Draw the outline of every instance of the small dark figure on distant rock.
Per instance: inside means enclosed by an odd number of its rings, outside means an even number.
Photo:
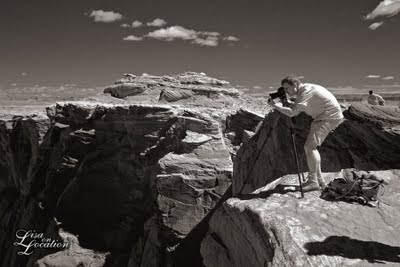
[[[317,148],[324,141],[328,134],[340,125],[344,119],[340,105],[332,93],[325,88],[319,85],[308,83],[301,83],[298,77],[288,76],[282,80],[281,84],[287,94],[291,97],[297,98],[294,103],[290,104],[290,107],[284,107],[281,102],[275,103],[273,99],[269,99],[268,103],[282,113],[290,117],[296,116],[303,111],[314,119],[304,146],[308,166],[309,170],[308,179],[303,185],[304,192],[322,189],[326,188],[322,177],[321,166],[321,158]]]
[[[369,95],[367,99],[368,104],[373,105],[378,105],[378,104],[382,106],[384,106],[384,103],[385,101],[380,95],[376,94],[371,90],[369,91]]]

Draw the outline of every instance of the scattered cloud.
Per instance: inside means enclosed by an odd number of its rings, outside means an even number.
[[[229,41],[235,41],[233,42],[239,41],[239,38],[233,36],[229,36],[227,37],[226,37],[222,40]]]
[[[142,73],[142,76],[151,76],[147,73]]]
[[[128,41],[142,41],[143,39],[142,37],[138,37],[134,35],[130,35],[125,37],[124,36],[123,40]]]
[[[187,40],[193,40],[197,38],[197,32],[193,30],[187,29],[181,26],[171,26],[171,27],[159,29],[154,31],[147,34],[146,37],[167,41],[172,41],[176,39]]]
[[[203,46],[208,46],[213,47],[218,46],[218,38],[213,36],[209,36],[204,39],[205,38],[197,38],[192,41],[193,44],[197,44]]]
[[[253,85],[253,89],[258,90],[263,89],[263,87],[258,85],[254,86]]]
[[[232,36],[228,36],[222,38],[221,33],[214,31],[197,31],[192,29],[188,29],[181,26],[176,25],[173,26],[162,28],[149,32],[141,36],[130,35],[123,38],[123,40],[130,41],[141,41],[146,38],[151,39],[155,39],[163,41],[171,41],[178,40],[191,41],[191,43],[196,45],[214,47],[218,46],[221,40],[233,42],[239,41],[239,38]],[[168,23],[165,20],[158,18],[150,22],[146,23],[147,26],[160,27]],[[144,25],[141,21],[135,20],[132,24],[124,23],[119,26],[126,28],[136,28],[140,27]]]
[[[217,32],[201,31],[197,31],[190,29],[185,28],[181,26],[172,26],[167,28],[163,28],[150,32],[144,36],[147,38],[151,38],[166,41],[180,40],[191,41],[192,44],[203,46],[215,47],[219,45],[220,37],[221,33]]]
[[[300,79],[304,79],[305,77],[301,75],[297,77]]]
[[[365,16],[365,20],[370,20],[374,19],[378,17],[390,17],[395,15],[399,13],[400,11],[400,0],[384,0],[379,3],[379,4],[374,10]]]
[[[90,13],[89,17],[93,17],[95,22],[99,22],[108,23],[114,22],[122,19],[123,16],[119,13],[111,11],[95,10],[94,10]]]
[[[164,20],[159,18],[156,19],[151,22],[149,22],[148,21],[147,26],[160,27],[161,27],[167,24],[168,23]]]
[[[392,76],[385,76],[387,77],[383,77],[382,80],[392,80],[395,78]]]
[[[203,31],[199,31],[198,33],[199,35],[212,36],[216,37],[222,35],[218,32],[213,32]]]
[[[367,76],[364,78],[377,79],[381,77],[380,75],[379,75],[371,74]]]
[[[131,24],[125,23],[121,24],[121,27],[126,28],[137,28],[142,26],[143,24],[143,23],[137,20],[133,21]]]
[[[17,86],[17,83],[12,83],[11,86],[13,86],[13,87]]]
[[[384,22],[380,21],[382,22],[376,22],[371,24],[369,27],[370,30],[376,30],[376,29],[384,24]]]
[[[25,72],[23,72],[22,71],[21,76],[27,76],[29,74]]]
[[[133,28],[137,28],[142,26],[143,24],[143,23],[137,20],[136,19],[133,23],[132,21],[131,27]]]

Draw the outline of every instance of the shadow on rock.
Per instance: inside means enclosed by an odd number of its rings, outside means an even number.
[[[303,246],[308,250],[307,255],[316,255],[339,256],[352,259],[357,259],[366,260],[371,263],[400,262],[400,247],[395,247],[373,241],[363,241],[343,236],[331,236],[320,242],[308,242]]]
[[[274,187],[276,188],[267,191],[263,191],[258,193],[248,194],[242,194],[235,196],[239,199],[242,200],[246,200],[258,198],[267,198],[273,194],[283,194],[295,192],[299,192],[300,190],[298,185],[283,184],[279,184]]]

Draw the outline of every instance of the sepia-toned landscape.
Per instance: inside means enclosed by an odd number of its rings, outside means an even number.
[[[400,85],[399,28],[400,0],[377,0],[329,1],[305,0],[264,1],[116,0],[71,2],[46,0],[38,1],[21,0],[3,2],[0,14],[0,30],[2,37],[0,52],[0,267],[180,267],[383,266],[400,266]]]

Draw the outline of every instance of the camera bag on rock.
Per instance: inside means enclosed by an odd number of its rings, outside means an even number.
[[[384,184],[388,184],[384,180],[377,177],[377,176],[366,171],[361,171],[354,169],[344,169],[342,171],[343,177],[332,180],[328,185],[323,192],[321,197],[325,199],[340,200],[351,202],[356,202],[365,205],[376,206],[380,196],[384,193]]]

